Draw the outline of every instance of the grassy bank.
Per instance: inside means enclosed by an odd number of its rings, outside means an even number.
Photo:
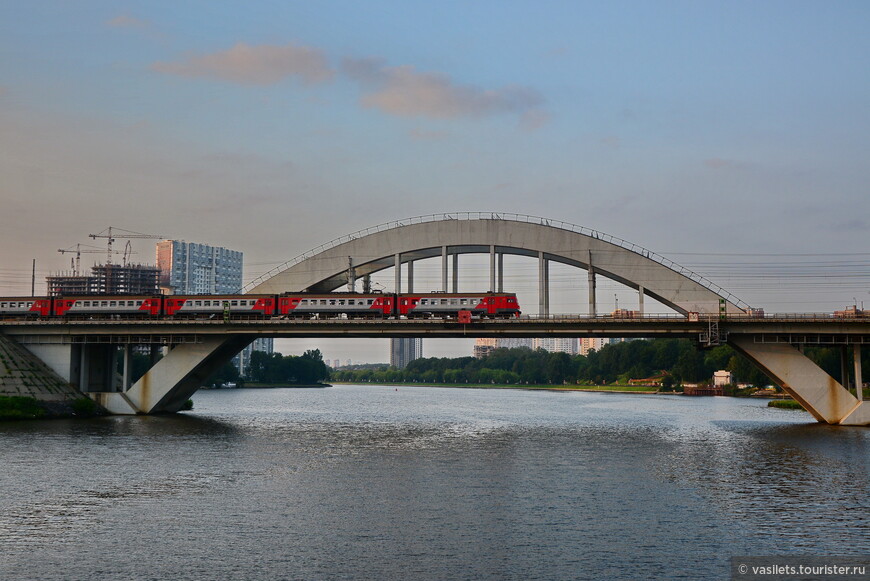
[[[35,398],[19,396],[0,396],[0,421],[23,420],[50,418],[91,417],[102,415],[106,412],[90,398],[82,397],[70,402],[44,402]]]
[[[0,420],[17,420],[36,419],[46,416],[46,410],[36,398],[17,396],[0,396]]]
[[[772,400],[768,402],[768,407],[771,407],[783,409],[798,410],[805,411],[804,409],[797,401],[789,399],[784,399],[782,400]]]

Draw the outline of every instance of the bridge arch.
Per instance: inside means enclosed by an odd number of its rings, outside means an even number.
[[[589,271],[594,289],[594,276],[603,276],[632,288],[680,312],[718,312],[722,298],[728,312],[742,312],[749,308],[747,304],[709,280],[645,248],[599,231],[561,221],[512,213],[461,212],[420,216],[379,225],[338,238],[300,255],[250,283],[245,290],[255,294],[279,294],[285,292],[331,292],[348,283],[349,276],[358,278],[409,262],[441,256],[443,260],[444,283],[446,292],[447,256],[474,253],[488,253],[493,257],[490,280],[494,282],[494,257],[500,253],[537,257],[541,264],[541,289],[546,290],[546,264],[550,261],[562,263]]]

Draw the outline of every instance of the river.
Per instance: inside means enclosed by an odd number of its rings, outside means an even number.
[[[820,426],[805,412],[766,408],[763,400],[565,392],[344,385],[326,388],[198,391],[193,412],[175,415],[0,423],[0,577],[11,580],[276,579],[727,579],[731,555],[870,555],[870,429]]]

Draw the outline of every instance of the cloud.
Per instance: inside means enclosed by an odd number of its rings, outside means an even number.
[[[547,124],[550,119],[549,113],[539,108],[537,109],[531,109],[523,113],[520,119],[520,128],[526,131],[533,131],[538,129]]]
[[[376,109],[388,114],[403,117],[425,117],[443,119],[454,119],[464,117],[481,117],[495,114],[510,113],[524,115],[539,108],[543,103],[543,98],[533,89],[520,86],[511,86],[493,90],[455,84],[448,76],[437,73],[420,73],[411,66],[388,67],[379,59],[344,59],[341,70],[349,77],[359,82],[365,91],[361,99],[363,106]],[[544,117],[539,114],[527,120],[531,126],[537,124]]]
[[[228,50],[202,55],[193,55],[182,61],[176,62],[156,62],[150,67],[157,72],[185,77],[202,77],[223,80],[241,84],[260,85],[269,85],[277,83],[289,77],[295,77],[307,84],[315,84],[330,80],[334,76],[325,56],[319,49],[291,44],[280,46],[261,45],[252,47],[241,42]]]
[[[140,19],[124,14],[107,21],[105,24],[110,27],[115,28],[131,28],[146,29],[151,27],[150,21]]]

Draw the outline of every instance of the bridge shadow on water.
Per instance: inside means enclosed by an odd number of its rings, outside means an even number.
[[[83,419],[79,418],[20,421],[0,423],[0,435],[18,437],[34,434],[41,437],[106,438],[122,436],[173,438],[180,437],[212,437],[231,438],[241,434],[241,430],[232,423],[213,418],[189,414],[179,413],[163,415],[113,416]]]

